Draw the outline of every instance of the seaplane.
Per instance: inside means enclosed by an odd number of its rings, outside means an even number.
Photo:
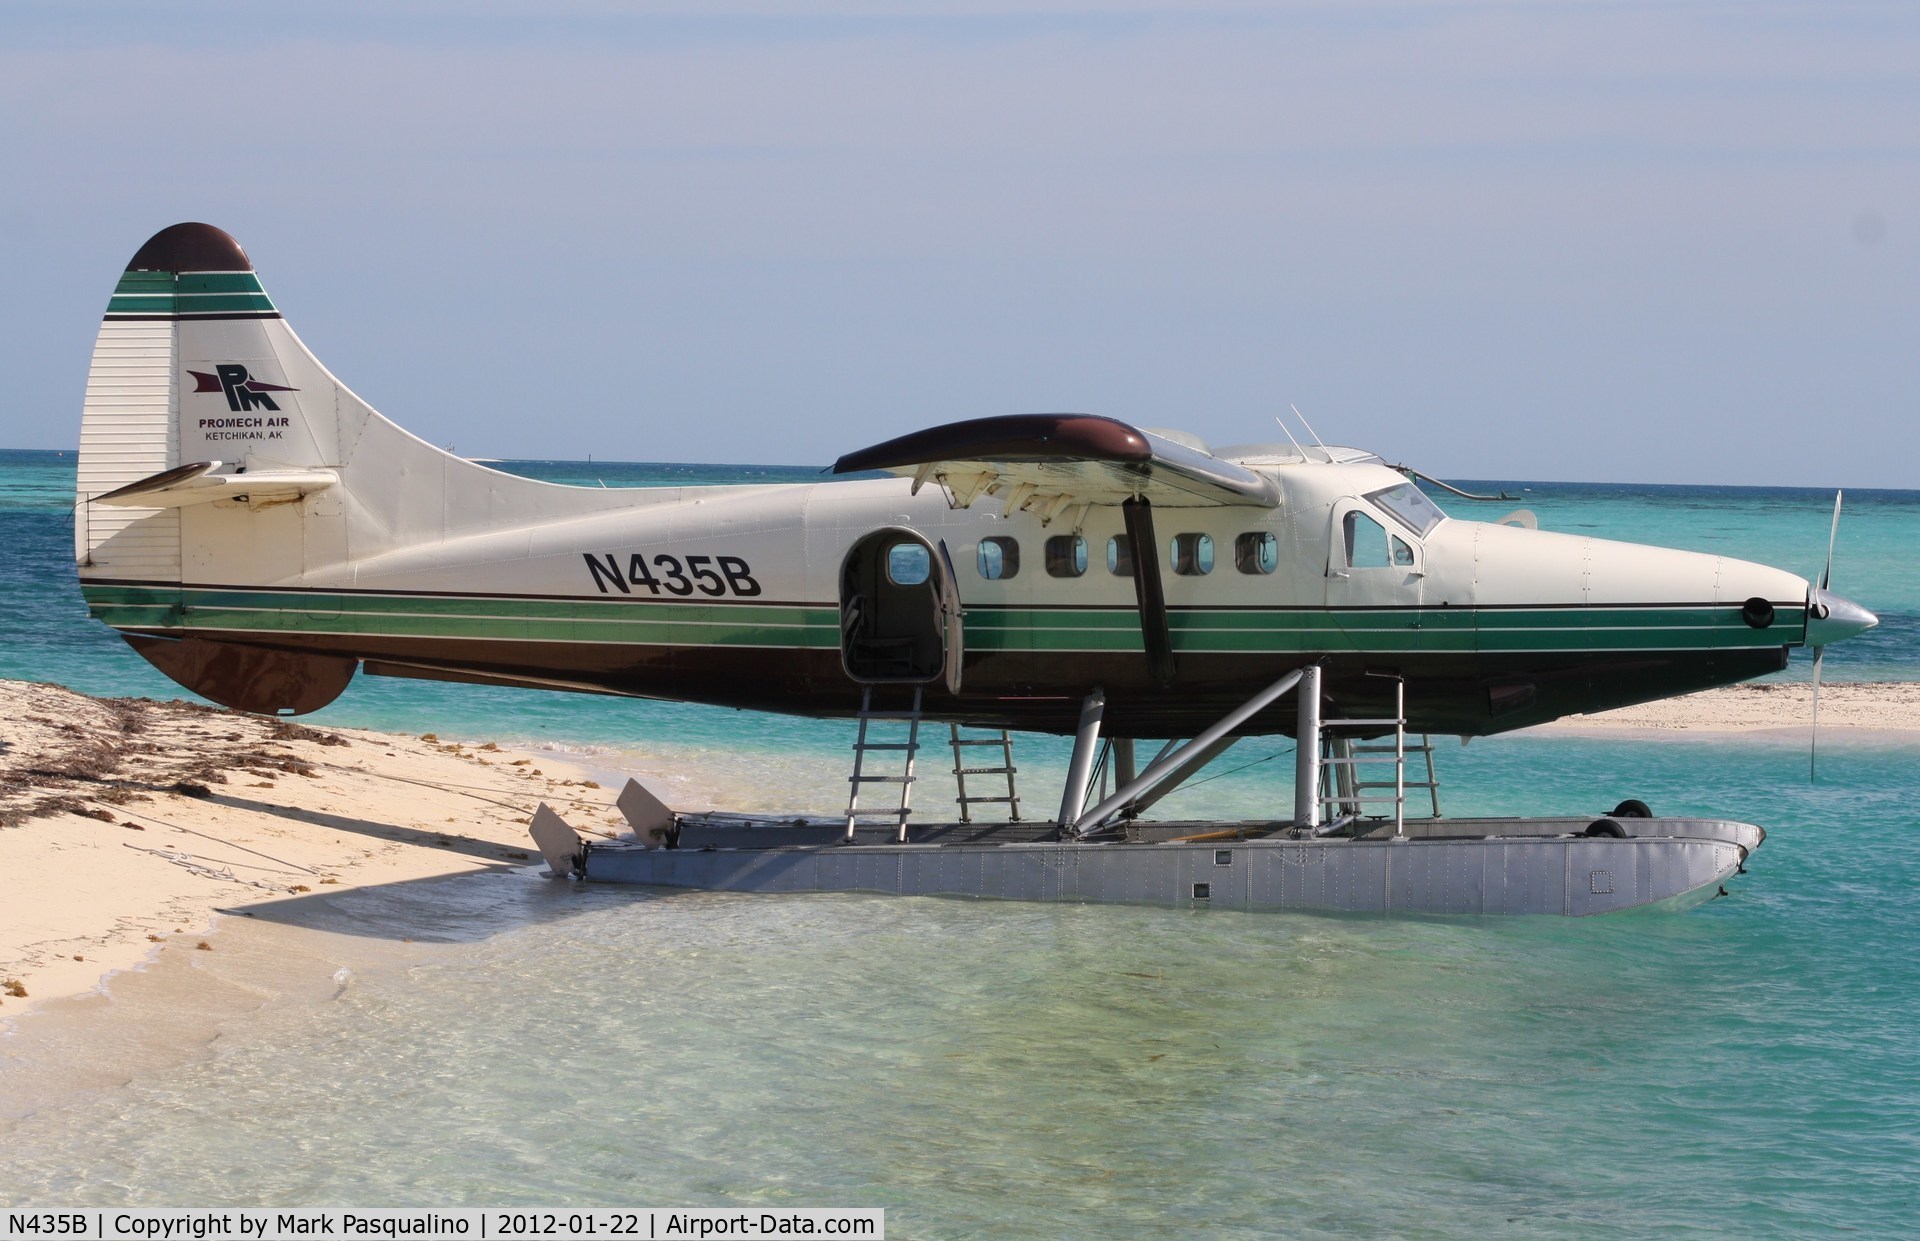
[[[1315,437],[1214,450],[1193,436],[1080,413],[998,415],[927,428],[842,455],[819,483],[610,489],[537,482],[457,456],[391,423],[330,373],[294,333],[235,238],[204,223],[177,223],[140,245],[110,296],[87,378],[74,512],[78,579],[90,612],[184,689],[238,711],[298,715],[332,703],[358,674],[673,700],[858,721],[847,812],[812,818],[676,813],[635,782],[618,799],[634,832],[589,843],[543,806],[533,831],[554,873],[591,881],[747,891],[841,891],[1357,912],[1591,914],[1711,898],[1765,837],[1760,827],[1718,819],[1658,817],[1632,797],[1607,810],[1528,819],[1444,817],[1432,768],[1433,736],[1474,738],[1757,677],[1876,625],[1875,615],[1817,582],[1752,562],[1542,530],[1524,510],[1489,522],[1450,516],[1418,484],[1426,475]],[[1242,737],[1293,737],[1291,804],[1266,819],[1159,821],[1144,813]],[[1011,747],[1021,731],[1074,737],[1058,812],[1022,816]],[[935,823],[910,805],[922,730],[945,725],[955,756],[958,814]]]

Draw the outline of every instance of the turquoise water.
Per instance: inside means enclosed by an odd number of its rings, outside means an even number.
[[[0,1201],[115,1203],[566,1203],[884,1205],[895,1236],[1434,1235],[1900,1235],[1920,1221],[1920,816],[1913,810],[1920,746],[1823,741],[1822,783],[1808,785],[1802,744],[1784,738],[1635,740],[1526,735],[1440,749],[1450,811],[1599,810],[1636,795],[1661,812],[1715,812],[1764,824],[1771,836],[1726,898],[1684,915],[1644,912],[1606,919],[1360,919],[825,896],[774,898],[579,889],[523,872],[294,901],[222,927],[217,965],[246,996],[202,1055],[126,1070],[124,1084],[76,1094],[0,1130]],[[843,729],[703,708],[366,679],[324,714],[335,722],[593,748],[599,761],[668,756],[730,802],[819,805],[845,787]],[[70,465],[49,454],[0,454],[0,523],[8,606],[0,675],[58,680],[96,693],[175,692],[106,631],[86,620],[67,565]],[[1538,485],[1524,499],[1547,527],[1727,552],[1809,572],[1824,558],[1830,492]],[[1899,559],[1920,533],[1920,492],[1849,495],[1835,585],[1886,618],[1873,640],[1829,652],[1829,677],[1920,678],[1920,581]],[[1221,765],[1246,769],[1186,794],[1192,814],[1260,807],[1286,786],[1285,742],[1247,741]],[[677,481],[669,467],[513,462],[519,472],[578,481]],[[1021,740],[1038,794],[1062,752]],[[683,467],[717,481],[739,467]],[[289,923],[328,932],[290,941]]]

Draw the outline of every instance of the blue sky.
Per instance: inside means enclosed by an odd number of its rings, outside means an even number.
[[[471,455],[813,463],[923,425],[1006,412],[1083,410],[1195,432],[1217,444],[1279,438],[1272,418],[1296,402],[1322,434],[1446,476],[1915,487],[1920,475],[1920,9],[1910,4],[994,2],[866,4],[342,3],[301,10],[235,3],[14,3],[0,7],[0,219],[10,271],[0,310],[11,396],[0,408],[0,446],[70,447],[94,328],[118,270],[145,237],[178,219],[204,219],[236,234],[297,331],[349,385],[412,431]]]

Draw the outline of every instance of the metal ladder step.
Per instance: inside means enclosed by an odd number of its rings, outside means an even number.
[[[863,685],[857,735],[853,747],[855,759],[853,771],[849,778],[850,789],[844,840],[849,844],[855,840],[856,828],[863,819],[892,819],[897,826],[896,840],[906,842],[909,816],[913,813],[910,804],[911,788],[916,779],[914,767],[923,702],[923,686],[913,686],[911,706],[906,710],[876,710],[873,703],[874,685]],[[898,806],[861,808],[859,801],[861,788],[870,785],[898,785],[901,791]],[[877,775],[865,773],[864,767],[869,753],[895,753],[904,755],[904,771],[898,775]],[[906,741],[886,742],[868,740],[870,727],[876,724],[906,724]]]
[[[950,742],[954,757],[953,773],[956,780],[956,797],[962,822],[972,823],[972,807],[982,804],[1001,804],[1009,807],[1009,821],[1020,822],[1019,799],[1015,777],[1018,770],[1013,761],[1011,735],[1006,729],[998,730],[998,735],[989,737],[962,737],[960,724],[950,724]],[[987,796],[969,792],[966,784],[969,777],[1004,777],[1005,793]],[[998,764],[970,765],[962,758],[965,747],[999,747],[1002,761]]]
[[[1406,731],[1404,681],[1395,678],[1394,692],[1396,713],[1394,717],[1331,719],[1321,721],[1322,729],[1391,729],[1390,739],[1325,736],[1326,748],[1330,751],[1320,762],[1331,770],[1335,790],[1320,799],[1326,807],[1346,810],[1356,817],[1367,807],[1390,807],[1396,836],[1403,835],[1408,790],[1428,790],[1434,818],[1440,816],[1438,785],[1433,763],[1434,747],[1430,736],[1410,743]],[[1406,761],[1409,755],[1424,755],[1427,771],[1425,780],[1407,779]],[[1391,770],[1392,778],[1362,779],[1364,771],[1376,771],[1383,765]]]

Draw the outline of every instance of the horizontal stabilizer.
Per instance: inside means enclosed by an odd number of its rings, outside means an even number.
[[[1204,451],[1111,418],[1081,414],[1032,414],[977,419],[926,429],[843,456],[835,464],[834,473],[881,470],[915,478],[915,492],[931,478],[947,489],[955,506],[963,509],[985,494],[1002,498],[1009,513],[1033,510],[1047,523],[1078,506],[1116,505],[1134,497],[1145,498],[1157,507],[1278,506],[1278,485],[1262,474]]]
[[[91,503],[144,508],[175,508],[219,500],[249,501],[255,504],[290,501],[332,487],[339,481],[337,472],[325,469],[283,470],[242,470],[222,472],[222,461],[205,461],[184,465],[145,477],[91,499]]]

